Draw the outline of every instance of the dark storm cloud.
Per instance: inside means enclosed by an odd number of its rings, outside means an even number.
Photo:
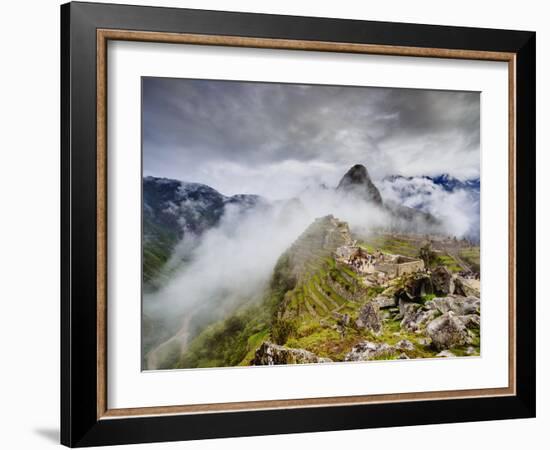
[[[302,85],[156,78],[143,78],[143,149],[144,173],[206,183],[228,193],[247,191],[270,195],[275,187],[280,195],[286,195],[310,182],[334,183],[350,165],[357,163],[365,164],[375,179],[390,174],[413,175],[435,175],[447,173],[460,178],[479,176],[479,93],[354,87]]]

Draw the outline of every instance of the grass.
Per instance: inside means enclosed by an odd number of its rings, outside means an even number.
[[[307,285],[309,291],[314,293],[319,291],[319,289],[323,291],[318,294],[318,298],[323,299],[323,294],[329,297],[339,305],[343,304],[348,301],[336,292],[326,283],[325,279],[321,279],[321,278],[317,276],[313,276],[309,281]],[[329,310],[333,309],[332,305],[328,302],[325,303]]]
[[[248,352],[239,364],[241,366],[247,366],[254,357],[256,352],[263,342],[269,338],[270,333],[268,328],[267,328],[254,334],[249,337],[247,341],[247,346]]]
[[[459,252],[459,256],[467,263],[468,263],[476,273],[480,271],[480,247],[467,247],[469,248],[463,249]]]
[[[349,267],[339,264],[338,267],[341,271],[345,273],[352,278],[356,280],[359,280],[359,277],[356,272],[349,268]]]
[[[376,248],[369,244],[365,243],[360,243],[357,245],[370,253],[374,253],[376,250]]]
[[[436,294],[429,294],[425,295],[420,298],[420,302],[421,304],[425,304],[427,302],[432,300],[437,297]]]
[[[380,286],[372,286],[367,288],[367,297],[370,299],[375,297],[383,292],[387,288]]]
[[[411,257],[417,257],[419,248],[417,244],[402,238],[394,237],[390,235],[374,235],[360,242],[359,245],[367,250],[367,251],[372,252],[379,250],[385,253],[398,254]]]
[[[145,232],[153,237],[144,241],[143,250],[143,282],[146,284],[152,283],[158,278],[163,278],[163,268],[170,257],[173,249],[179,239],[176,234],[163,228],[162,226],[154,223],[145,217],[143,225]]]
[[[460,272],[462,269],[458,264],[454,258],[448,255],[442,255],[438,256],[437,261],[440,265],[447,267],[450,271],[455,272]]]
[[[340,339],[339,333],[333,329],[319,326],[311,329],[311,333],[306,336],[293,338],[287,342],[287,346],[297,348],[302,348],[312,352],[322,357],[331,357],[333,344]]]
[[[222,367],[239,365],[248,355],[252,350],[250,346],[250,339],[254,340],[253,336],[260,337],[262,332],[265,339],[269,336],[265,332],[273,332],[273,325],[279,326],[278,331],[283,332],[284,325],[278,322],[277,311],[285,298],[285,294],[295,288],[296,281],[292,275],[287,257],[282,257],[278,262],[268,291],[262,300],[257,304],[245,307],[221,321],[215,323],[207,327],[192,340],[186,351],[180,358],[175,366],[179,368],[206,367]]]

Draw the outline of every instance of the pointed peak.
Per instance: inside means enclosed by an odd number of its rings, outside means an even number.
[[[337,191],[348,193],[353,193],[366,200],[378,204],[382,204],[382,199],[379,191],[370,178],[367,168],[361,164],[356,164],[350,168],[343,177],[337,187]]]
[[[355,164],[348,170],[344,176],[359,181],[361,181],[365,179],[370,179],[370,177],[367,169],[364,165],[360,164]]]

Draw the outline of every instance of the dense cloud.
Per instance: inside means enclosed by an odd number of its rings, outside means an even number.
[[[460,187],[453,190],[448,190],[427,177],[419,177],[401,178],[384,179],[379,185],[380,192],[385,200],[427,212],[438,218],[443,223],[446,234],[460,238],[467,238],[479,243],[480,227],[480,215],[479,190]]]
[[[190,313],[198,317],[200,311],[209,320],[222,317],[236,305],[250,299],[257,299],[271,276],[277,260],[315,219],[330,214],[348,223],[353,232],[365,233],[374,228],[385,227],[391,220],[389,213],[377,205],[364,203],[361,208],[357,207],[357,197],[341,195],[334,190],[314,188],[304,192],[300,198],[260,205],[243,213],[238,207],[232,206],[227,207],[219,225],[210,229],[199,239],[189,233],[176,249],[171,263],[180,262],[167,284],[159,291],[145,295],[144,310],[150,316],[169,316]],[[181,259],[186,259],[186,264],[181,265]]]
[[[365,164],[375,181],[389,175],[411,176],[448,174],[461,179],[479,177],[479,131],[480,109],[478,93],[405,89],[304,85],[158,78],[143,78],[143,143],[144,175],[153,175],[204,183],[214,187],[225,194],[254,193],[273,199],[289,198],[307,187],[323,183],[334,186],[350,166],[357,163]]]

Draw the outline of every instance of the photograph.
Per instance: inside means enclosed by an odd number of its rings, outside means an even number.
[[[141,77],[142,212],[142,370],[156,370],[326,363],[344,363],[480,356],[480,92],[177,78]]]

